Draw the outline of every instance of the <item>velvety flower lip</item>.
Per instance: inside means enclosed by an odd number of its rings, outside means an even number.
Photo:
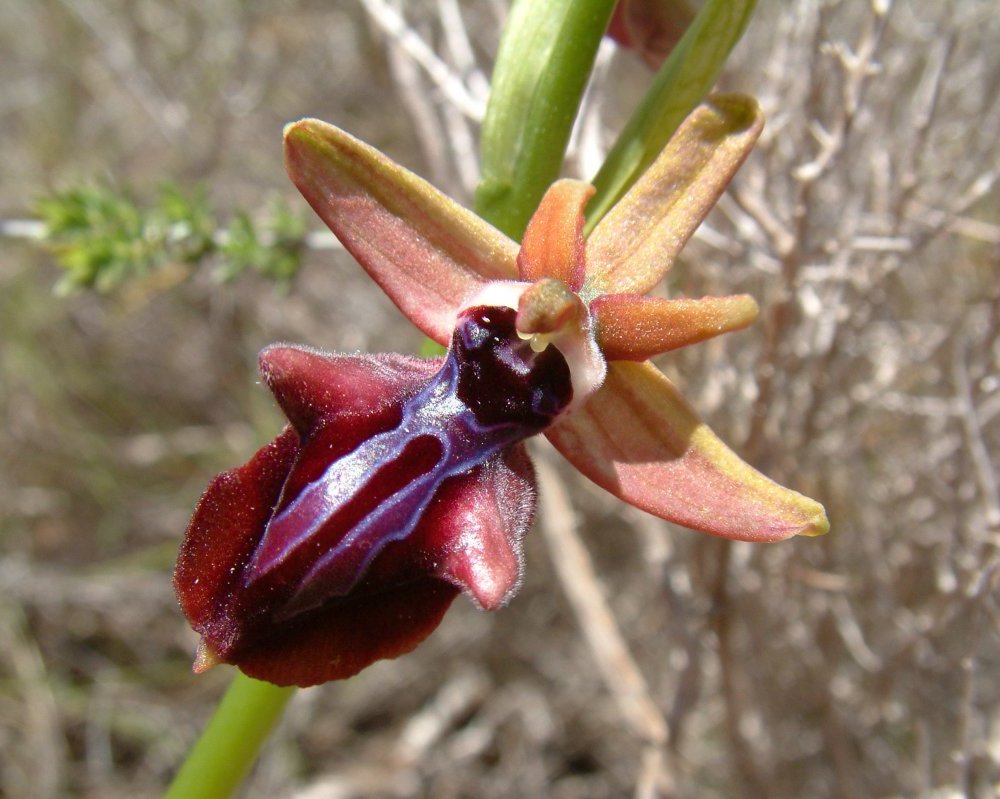
[[[292,425],[242,467],[222,474],[211,484],[197,507],[178,559],[174,583],[184,611],[203,639],[196,669],[220,662],[234,663],[249,674],[281,684],[305,685],[349,676],[376,659],[406,653],[435,628],[459,589],[481,607],[492,610],[506,603],[520,583],[523,566],[521,543],[534,515],[534,476],[521,441],[547,428],[573,401],[573,384],[568,363],[554,346],[536,350],[515,331],[515,308],[477,304],[460,313],[447,358],[426,360],[390,356],[338,356],[287,345],[273,345],[261,354],[261,372]]]

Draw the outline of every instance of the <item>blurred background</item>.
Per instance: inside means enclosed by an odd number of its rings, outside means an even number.
[[[377,664],[350,681],[299,692],[243,793],[249,797],[925,797],[994,796],[1000,785],[1000,188],[1000,18],[982,2],[764,0],[719,85],[758,96],[769,122],[756,150],[667,280],[670,295],[752,293],[763,308],[753,328],[658,360],[719,434],[768,475],[825,502],[833,524],[829,536],[758,547],[712,540],[633,511],[573,473],[538,441],[542,497],[523,590],[505,611],[484,615],[460,598],[439,630],[411,657]],[[109,187],[144,207],[157,204],[164,180],[212,207],[207,242],[233,241],[233,219],[266,228],[278,208],[320,230],[282,171],[281,127],[300,116],[316,116],[343,126],[468,204],[476,178],[477,137],[505,4],[448,0],[173,4],[160,0],[45,0],[0,5],[0,488],[0,795],[12,797],[157,797],[232,678],[226,667],[191,676],[194,637],[177,609],[170,582],[173,559],[194,503],[213,474],[242,462],[281,427],[281,416],[255,374],[256,351],[273,340],[292,340],[331,350],[418,351],[422,339],[354,263],[322,234],[297,239],[281,269],[235,268],[224,257],[162,258],[147,268],[75,291],[56,252],[34,240],[43,199],[79,187]],[[642,60],[605,43],[564,173],[589,178],[650,78]]]

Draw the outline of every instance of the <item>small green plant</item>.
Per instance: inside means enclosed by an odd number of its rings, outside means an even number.
[[[285,202],[275,200],[267,217],[259,222],[246,210],[236,211],[226,229],[218,230],[216,215],[202,189],[186,192],[171,183],[162,185],[150,203],[139,203],[132,191],[108,185],[80,185],[38,200],[36,210],[45,227],[42,242],[53,251],[64,273],[56,288],[62,295],[83,289],[109,293],[131,280],[141,279],[172,264],[193,271],[208,260],[215,263],[214,276],[221,281],[230,281],[249,271],[284,285],[293,280],[301,265],[306,232],[304,217],[291,211]]]

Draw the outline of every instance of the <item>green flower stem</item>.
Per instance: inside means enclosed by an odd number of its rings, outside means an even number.
[[[616,0],[518,0],[513,6],[505,26],[491,81],[491,92],[481,136],[481,181],[477,188],[474,207],[478,214],[519,242],[529,219],[547,188],[559,175],[572,127],[603,35]]]
[[[295,689],[290,687],[280,687],[237,673],[211,719],[167,791],[164,799],[224,799],[233,793],[245,777]]]
[[[588,233],[654,160],[681,123],[711,89],[732,49],[744,34],[757,0],[709,0],[661,67],[648,91],[620,134],[593,182],[598,191],[587,207]]]

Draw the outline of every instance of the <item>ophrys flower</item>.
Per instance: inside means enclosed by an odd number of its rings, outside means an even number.
[[[337,356],[289,346],[268,347],[261,356],[262,373],[292,425],[245,466],[216,477],[195,513],[177,566],[176,585],[185,612],[203,639],[199,666],[222,660],[273,682],[307,684],[348,676],[374,660],[408,651],[433,630],[459,589],[490,610],[510,599],[522,571],[521,543],[534,511],[533,474],[521,441],[541,431],[584,474],[625,501],[679,524],[732,539],[768,542],[827,530],[822,506],[772,482],[741,460],[712,433],[648,357],[750,324],[758,310],[751,297],[664,299],[645,295],[659,281],[751,148],[762,124],[754,102],[723,96],[695,111],[649,170],[585,239],[583,211],[594,189],[578,181],[559,181],[546,194],[520,246],[416,176],[337,128],[307,119],[286,128],[286,162],[294,183],[363,267],[422,332],[450,348],[446,359],[424,360],[394,356]]]

